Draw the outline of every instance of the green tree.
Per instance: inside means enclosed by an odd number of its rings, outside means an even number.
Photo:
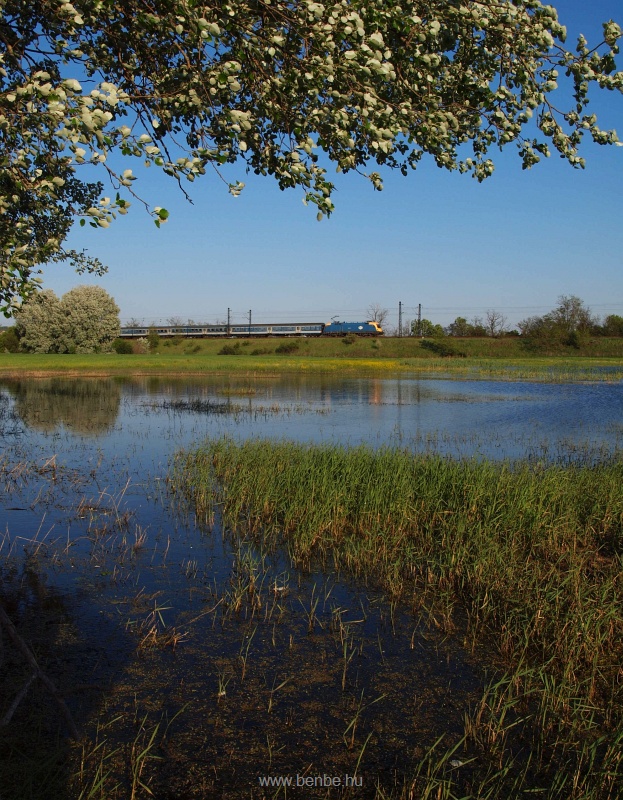
[[[602,326],[603,332],[606,336],[623,336],[623,316],[613,314],[606,317]]]
[[[482,337],[490,335],[490,329],[487,322],[487,326],[480,317],[474,317],[469,323],[465,317],[457,317],[445,330],[449,336],[460,337]]]
[[[588,337],[598,326],[598,319],[592,315],[590,310],[581,299],[575,296],[561,295],[558,299],[558,305],[551,311],[541,317],[535,315],[519,322],[520,334],[537,346],[568,345],[579,347],[586,341]]]
[[[16,325],[22,348],[30,352],[47,353],[80,353],[111,352],[113,342],[120,333],[119,310],[113,299],[103,288],[96,286],[78,286],[66,293],[60,301],[52,291],[46,290],[35,295],[26,302],[16,315]]]
[[[489,152],[511,143],[517,146],[523,168],[530,168],[553,149],[576,168],[585,165],[578,149],[585,132],[601,145],[616,142],[616,132],[603,130],[586,108],[591,87],[622,91],[623,75],[615,70],[621,27],[611,20],[603,24],[603,40],[589,45],[582,36],[573,51],[565,47],[565,30],[553,7],[534,0],[432,3],[427,0],[294,0],[203,4],[193,0],[124,1],[110,0],[0,0],[0,306],[8,313],[37,288],[37,264],[68,259],[80,269],[101,271],[103,264],[85,254],[65,250],[64,243],[74,218],[104,228],[136,198],[132,168],[115,170],[108,156],[115,151],[163,169],[181,184],[227,162],[242,160],[253,173],[273,176],[281,188],[300,187],[321,216],[331,214],[333,185],[327,178],[327,159],[343,170],[364,173],[375,189],[383,188],[380,174],[368,165],[384,165],[407,174],[428,153],[441,168],[470,173],[482,181],[495,170]],[[113,192],[103,198],[101,181],[87,182],[93,173],[112,182]],[[159,226],[169,212],[157,206],[149,210]],[[228,188],[236,196],[245,185],[238,180]],[[570,77],[558,88],[559,72]]]
[[[468,327],[469,331],[468,335],[474,337],[483,337],[489,335],[488,329],[483,321],[480,317],[474,317]]]
[[[590,310],[581,299],[576,296],[569,296],[563,295],[558,298],[558,304],[550,314],[556,327],[562,332],[563,336],[568,336],[575,332],[588,333],[598,324],[598,320],[593,316]]]
[[[20,342],[14,325],[0,332],[0,352],[7,352],[14,353],[20,351]]]
[[[412,334],[415,336],[420,336],[430,338],[440,338],[446,335],[441,325],[433,323],[429,320],[425,318],[420,321],[419,325],[417,320],[413,320],[411,327]]]
[[[149,346],[150,351],[154,351],[158,349],[160,342],[160,337],[157,330],[156,326],[153,324],[149,326],[148,331],[147,339]]]
[[[449,336],[460,337],[466,337],[470,335],[471,327],[466,318],[458,317],[446,328],[446,331]]]

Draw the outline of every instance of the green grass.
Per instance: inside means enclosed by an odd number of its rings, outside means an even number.
[[[209,520],[217,507],[225,524],[275,546],[283,542],[298,565],[329,561],[384,588],[389,594],[409,601],[433,624],[450,634],[457,630],[478,657],[496,666],[497,674],[480,703],[465,719],[466,741],[499,761],[501,773],[512,760],[512,740],[532,755],[522,779],[534,790],[535,775],[560,789],[547,797],[615,798],[623,788],[623,684],[623,610],[620,603],[623,576],[623,463],[569,466],[456,461],[433,455],[414,455],[404,451],[251,440],[241,444],[221,438],[178,456],[171,483],[189,499],[200,517]]]
[[[280,345],[298,345],[297,357],[312,357],[346,359],[372,358],[381,360],[410,358],[435,359],[436,354],[422,346],[422,341],[414,337],[389,337],[344,339],[331,337],[311,338],[275,338],[262,339],[210,340],[162,339],[159,346],[159,353],[184,355],[198,347],[197,354],[217,355],[224,345],[238,346],[240,357],[257,349],[275,352]],[[550,355],[574,360],[578,358],[623,358],[623,338],[594,337],[583,348],[561,347],[551,353],[529,349],[520,338],[512,337],[499,339],[485,338],[456,339],[448,337],[439,340],[469,358],[499,358],[510,359],[539,358]]]
[[[341,339],[287,339],[287,343],[296,343],[299,349],[293,353],[276,353],[277,346],[284,344],[283,340],[270,339],[239,342],[239,355],[218,355],[224,344],[220,341],[202,340],[162,341],[157,352],[146,355],[97,354],[91,355],[49,355],[0,353],[0,376],[11,377],[40,376],[52,374],[70,376],[158,375],[185,374],[211,375],[232,373],[250,375],[295,372],[334,372],[354,374],[390,373],[415,373],[423,375],[449,375],[458,377],[551,380],[604,380],[606,376],[596,374],[595,368],[607,366],[615,369],[606,379],[617,380],[623,379],[623,339],[597,339],[584,350],[565,349],[564,353],[553,356],[531,353],[516,339],[486,339],[444,340],[458,351],[465,352],[467,357],[442,358],[421,346],[421,342],[414,338],[391,338],[374,340],[364,338],[345,345]],[[252,356],[254,349],[263,352]]]

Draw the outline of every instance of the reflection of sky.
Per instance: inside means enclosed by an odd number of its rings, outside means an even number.
[[[168,380],[161,378],[118,382],[121,401],[106,430],[89,432],[92,446],[87,443],[78,424],[47,430],[29,428],[28,439],[46,449],[53,440],[77,466],[88,452],[115,457],[132,450],[136,469],[144,460],[164,466],[177,448],[194,444],[205,437],[227,435],[239,438],[267,436],[305,441],[335,441],[351,444],[366,442],[374,446],[389,444],[420,448],[429,446],[450,454],[469,456],[476,454],[514,458],[549,447],[555,449],[569,443],[613,446],[617,441],[615,433],[623,430],[623,384],[552,384],[457,380],[350,378],[341,380],[331,376],[290,376],[280,379],[261,379],[254,383],[196,379]],[[52,408],[66,420],[77,414],[98,416],[102,395],[96,390],[82,393],[79,410],[71,391],[56,391]],[[241,412],[235,415],[216,415],[162,408],[163,403],[197,399],[221,403],[228,399]],[[45,386],[39,383],[34,396],[45,394]]]

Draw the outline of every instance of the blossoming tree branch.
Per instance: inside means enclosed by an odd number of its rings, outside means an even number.
[[[325,171],[332,161],[339,171],[365,174],[376,190],[383,187],[377,164],[407,173],[427,154],[442,168],[472,174],[479,182],[493,173],[492,149],[515,146],[523,169],[556,152],[576,168],[585,165],[579,149],[584,134],[603,145],[617,142],[615,131],[603,130],[587,107],[591,87],[622,92],[623,73],[615,71],[621,28],[613,21],[603,23],[603,40],[589,44],[582,36],[572,50],[565,46],[566,33],[554,8],[533,0],[277,0],[227,0],[209,3],[185,0],[0,0],[0,308],[8,315],[37,289],[40,264],[68,260],[80,271],[105,271],[100,260],[64,246],[74,221],[104,227],[136,201],[146,204],[137,189],[131,159],[126,169],[114,169],[116,152],[162,169],[182,186],[209,171],[219,178],[222,164],[239,162],[244,169],[274,177],[282,189],[301,187],[305,202],[315,205],[319,218],[332,212],[332,184]],[[147,206],[158,226],[167,219],[167,209]],[[236,195],[245,185],[239,181],[227,186]]]

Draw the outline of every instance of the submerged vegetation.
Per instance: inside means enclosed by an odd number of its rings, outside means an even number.
[[[485,461],[458,461],[392,449],[345,448],[337,445],[306,445],[258,440],[239,443],[223,438],[178,455],[172,484],[189,498],[198,514],[210,524],[216,508],[225,525],[244,532],[269,547],[283,542],[298,565],[334,564],[383,587],[392,596],[407,601],[436,628],[461,636],[469,650],[494,665],[497,675],[477,706],[465,715],[464,750],[479,761],[480,778],[495,767],[498,771],[486,794],[453,794],[475,786],[461,778],[447,779],[438,797],[516,797],[523,789],[547,798],[616,798],[623,790],[623,616],[620,603],[623,575],[623,465],[619,462],[586,465],[496,464]]]

